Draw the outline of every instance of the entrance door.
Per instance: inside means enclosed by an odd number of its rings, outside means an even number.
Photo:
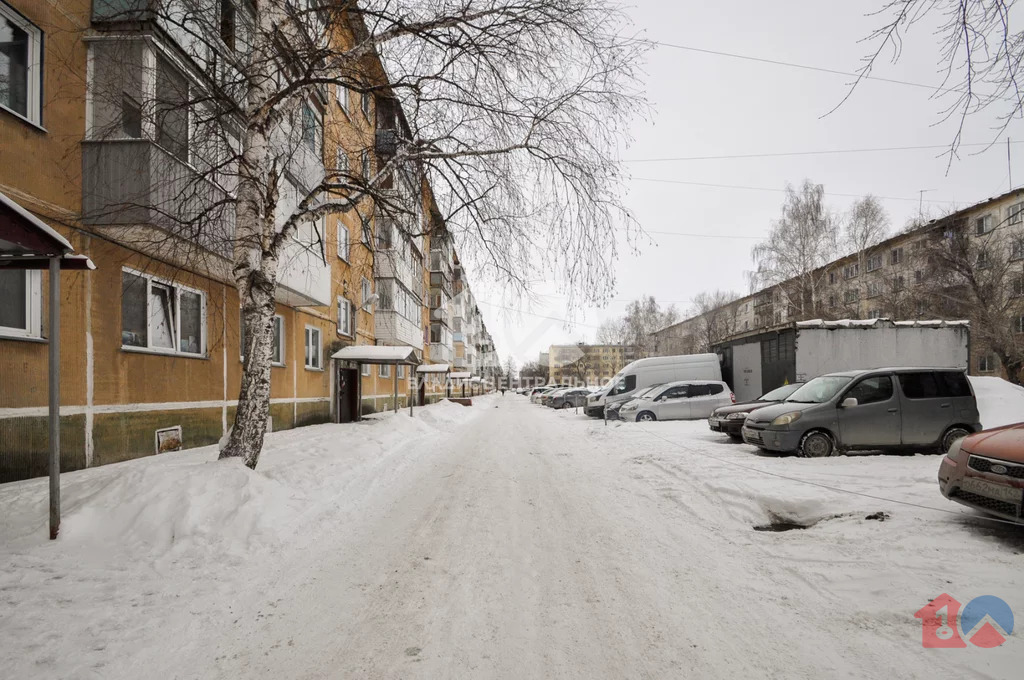
[[[338,417],[338,422],[343,423],[351,422],[357,419],[359,376],[358,370],[349,368],[339,368],[337,381]]]
[[[426,387],[426,382],[427,378],[425,375],[421,375],[417,374],[418,389],[418,393],[417,404],[421,406],[425,405]]]

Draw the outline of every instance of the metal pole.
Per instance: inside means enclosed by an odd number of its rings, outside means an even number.
[[[394,367],[393,380],[393,397],[394,401],[393,406],[394,413],[398,413],[398,386],[397,367],[397,363]]]
[[[414,399],[418,399],[419,390],[418,377],[417,377],[416,381],[411,381],[407,383],[409,392],[408,396],[410,415],[411,417],[413,414],[413,407]],[[410,370],[415,367],[410,366]],[[418,374],[414,372],[414,375],[418,376]]]
[[[48,380],[49,414],[48,425],[49,447],[49,517],[50,539],[56,539],[59,531],[60,521],[60,425],[59,418],[60,390],[60,257],[51,257],[49,261],[49,336],[48,359]]]

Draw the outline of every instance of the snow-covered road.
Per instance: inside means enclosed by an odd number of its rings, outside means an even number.
[[[1020,630],[999,649],[923,650],[915,611],[944,591],[964,602],[980,594],[999,595],[1024,617],[1023,532],[984,521],[941,498],[934,483],[938,456],[868,456],[815,460],[765,458],[708,431],[705,423],[604,424],[569,412],[552,412],[511,394],[481,399],[470,410],[448,404],[358,425],[317,427],[271,435],[261,471],[253,476],[231,463],[214,463],[209,449],[66,475],[70,513],[57,546],[39,538],[30,518],[41,501],[42,480],[0,487],[2,557],[10,566],[0,578],[0,665],[15,678],[420,678],[933,677],[1010,677],[1024,651]],[[754,531],[753,525],[785,520],[814,527],[782,533]],[[800,483],[797,479],[875,496],[871,498]],[[885,522],[864,518],[879,511],[889,514]],[[208,481],[196,499],[197,476]],[[176,526],[161,535],[161,519]]]

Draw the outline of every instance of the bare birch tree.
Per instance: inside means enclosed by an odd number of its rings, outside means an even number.
[[[274,308],[283,256],[296,242],[314,258],[325,258],[322,218],[330,214],[357,212],[365,226],[381,214],[396,238],[413,238],[429,231],[435,220],[422,218],[421,181],[431,181],[443,222],[475,269],[514,289],[525,291],[531,262],[541,261],[571,292],[593,302],[607,296],[611,282],[604,274],[615,254],[615,230],[633,223],[621,200],[619,154],[629,120],[644,105],[634,85],[644,45],[621,34],[626,22],[617,4],[600,0],[256,0],[97,0],[97,11],[111,35],[127,24],[171,35],[184,53],[144,61],[127,41],[109,40],[110,59],[101,59],[93,100],[112,131],[156,140],[190,167],[172,177],[152,177],[135,201],[113,190],[93,207],[93,222],[136,209],[145,212],[131,224],[160,222],[157,230],[124,229],[119,237],[169,261],[221,275],[238,289],[246,335],[243,375],[234,425],[221,457],[240,457],[255,468],[262,446],[269,407]],[[357,93],[365,114],[376,114],[375,129],[342,156],[345,140],[325,140],[321,108],[336,90]],[[155,87],[126,93],[122,81],[141,68],[155,71]],[[178,134],[184,125],[197,131],[193,136]]]
[[[701,292],[694,298],[691,316],[695,317],[696,323],[695,333],[697,345],[696,350],[700,352],[710,352],[712,347],[722,339],[736,332],[737,328],[737,307],[731,303],[738,299],[738,295],[731,291],[716,290],[709,292]]]
[[[827,275],[823,266],[834,259],[837,253],[840,233],[838,221],[824,202],[824,187],[806,180],[799,189],[787,186],[781,217],[774,223],[767,239],[754,246],[751,254],[757,268],[750,275],[752,287],[758,289],[777,286],[783,302],[792,314],[804,319],[816,316],[822,307],[822,286]]]

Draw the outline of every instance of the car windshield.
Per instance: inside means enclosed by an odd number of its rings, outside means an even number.
[[[781,401],[785,400],[793,394],[798,389],[804,384],[802,383],[793,383],[795,384],[786,385],[772,390],[758,398],[758,401]]]
[[[786,401],[792,403],[825,403],[834,397],[842,387],[853,379],[848,376],[823,376],[814,379],[805,384],[794,392]]]

